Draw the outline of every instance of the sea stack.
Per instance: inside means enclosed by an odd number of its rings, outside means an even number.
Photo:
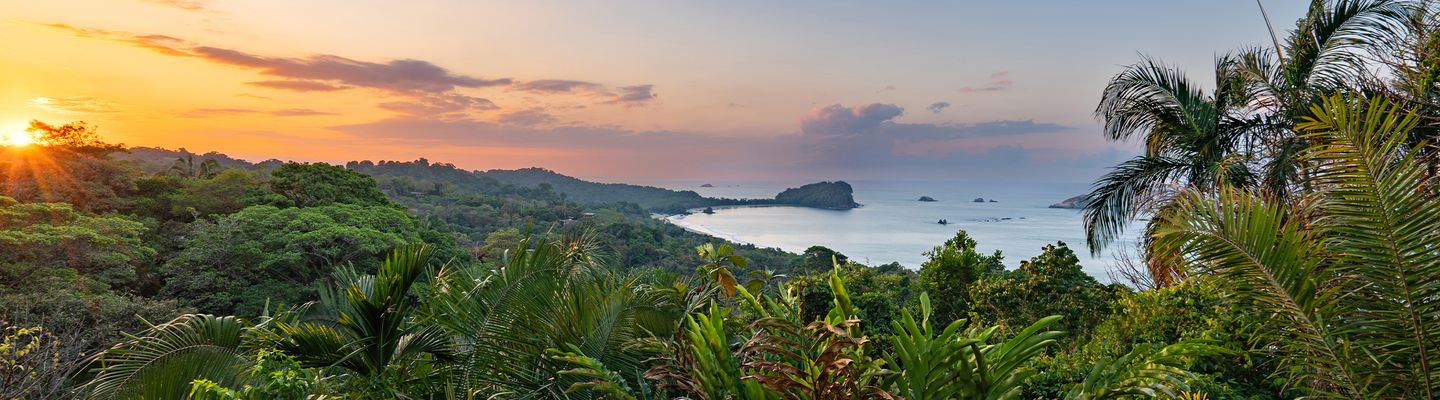
[[[1080,195],[1069,198],[1057,203],[1050,205],[1049,208],[1066,209],[1081,209],[1085,208],[1087,204],[1085,195]]]

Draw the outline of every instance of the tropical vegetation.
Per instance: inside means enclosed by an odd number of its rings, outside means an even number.
[[[1141,141],[1145,151],[1099,179],[1082,202],[1089,252],[1103,252],[1127,234],[1139,235],[1140,257],[1128,282],[1104,283],[1085,273],[1073,249],[1059,241],[1012,265],[962,231],[932,249],[916,270],[898,264],[866,265],[821,245],[798,254],[721,242],[653,219],[650,212],[729,204],[690,192],[587,182],[542,170],[470,171],[426,160],[348,163],[245,162],[222,155],[111,145],[90,124],[31,124],[41,145],[0,151],[0,398],[395,399],[551,398],[840,399],[1116,399],[1437,398],[1440,382],[1440,157],[1435,144],[1440,112],[1440,7],[1425,1],[1316,0],[1286,37],[1216,58],[1213,82],[1198,83],[1159,60],[1146,58],[1111,79],[1096,110],[1108,139]],[[848,199],[845,191],[790,192],[785,198]]]

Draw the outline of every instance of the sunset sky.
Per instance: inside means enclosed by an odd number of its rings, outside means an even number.
[[[271,158],[318,161],[431,159],[473,169],[539,166],[582,177],[601,179],[911,179],[1089,181],[1134,151],[1134,145],[1106,143],[1091,112],[1107,79],[1146,54],[1183,67],[1199,82],[1212,78],[1212,59],[1227,50],[1270,43],[1255,0],[1173,1],[958,1],[943,2],[607,1],[567,2],[392,1],[0,0],[0,134],[23,130],[30,119],[59,123],[81,120],[97,125],[108,140],[133,145],[222,152],[255,161]],[[1277,27],[1288,30],[1307,2],[1267,0],[1265,5]]]

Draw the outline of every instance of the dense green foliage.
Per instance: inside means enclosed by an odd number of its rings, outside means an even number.
[[[1280,49],[1250,49],[1217,61],[1215,86],[1207,92],[1157,61],[1132,66],[1109,83],[1097,112],[1112,139],[1144,138],[1147,151],[1103,177],[1083,202],[1092,250],[1116,238],[1131,218],[1148,215],[1143,263],[1158,289],[1102,284],[1086,274],[1065,242],[1046,246],[1011,270],[962,231],[929,252],[917,271],[893,264],[868,267],[821,245],[797,254],[721,243],[654,219],[649,212],[768,201],[735,201],[642,186],[585,182],[539,169],[475,172],[430,162],[250,163],[219,155],[146,149],[125,153],[84,124],[31,124],[47,145],[0,154],[0,398],[436,398],[981,399],[1026,398],[1106,399],[1435,398],[1439,389],[1440,245],[1440,153],[1434,150],[1440,75],[1436,7],[1421,2],[1317,0]],[[775,201],[812,206],[853,205],[848,184],[836,181],[789,190]]]
[[[852,188],[848,183],[841,181],[821,182],[804,185],[797,188],[789,188],[776,195],[775,202],[779,204],[797,205],[811,207],[842,210],[854,208],[860,206],[854,201]]]

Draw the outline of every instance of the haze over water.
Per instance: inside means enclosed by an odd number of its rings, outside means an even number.
[[[843,211],[796,207],[744,207],[716,209],[714,214],[697,213],[666,217],[668,221],[691,230],[735,241],[800,253],[814,244],[828,247],[871,266],[894,262],[916,270],[926,258],[923,254],[964,229],[977,241],[979,250],[986,253],[998,250],[1002,252],[1007,269],[1015,269],[1020,262],[1039,254],[1043,246],[1062,240],[1075,251],[1085,271],[1104,283],[1110,280],[1107,272],[1116,260],[1110,249],[1099,257],[1092,257],[1086,249],[1081,216],[1078,210],[1047,208],[1051,204],[1087,191],[1087,184],[912,182],[852,181],[856,200],[864,207]],[[793,187],[800,184],[710,182],[717,187],[709,188],[683,184],[663,185],[678,190],[693,190],[708,197],[759,198],[771,197],[788,186]],[[1134,248],[1133,239],[1112,246],[1112,250]],[[938,202],[919,202],[921,195],[936,198]],[[972,202],[977,197],[986,198],[986,203]],[[949,225],[937,224],[940,219],[948,219]]]

